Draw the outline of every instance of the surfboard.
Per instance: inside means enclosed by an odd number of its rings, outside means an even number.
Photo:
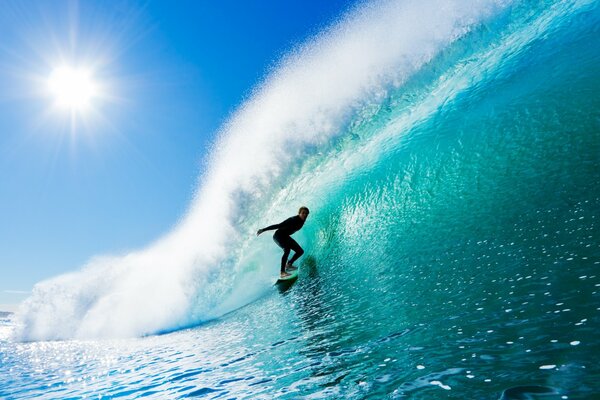
[[[290,271],[290,276],[285,278],[278,278],[276,284],[283,283],[291,283],[295,281],[298,277],[298,273],[299,269],[296,270],[291,272]]]
[[[298,270],[291,272],[289,277],[283,278],[279,278],[274,285],[279,291],[282,294],[288,291],[298,279]]]

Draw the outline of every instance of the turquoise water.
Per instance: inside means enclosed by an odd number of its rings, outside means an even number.
[[[600,339],[600,132],[600,9],[597,1],[543,2],[535,6],[515,3],[495,8],[442,42],[424,63],[417,55],[399,78],[378,86],[377,95],[365,94],[335,116],[335,133],[307,142],[289,136],[282,142],[293,163],[259,177],[261,194],[248,189],[243,178],[230,192],[238,210],[232,217],[241,234],[223,246],[235,255],[221,259],[218,269],[178,268],[187,302],[165,304],[160,289],[143,280],[140,291],[130,281],[113,292],[109,274],[103,288],[85,296],[71,287],[74,278],[95,289],[96,270],[113,271],[107,264],[91,265],[78,274],[40,285],[19,316],[0,320],[0,398],[138,398],[261,398],[522,399],[590,399],[600,396]],[[279,255],[269,238],[253,238],[253,228],[273,223],[294,212],[298,202],[310,206],[312,213],[297,238],[306,250],[297,283],[282,293],[271,286]],[[123,287],[137,294],[149,287],[159,302],[148,307],[159,321],[150,325],[125,302],[111,303]],[[107,320],[96,318],[100,304],[121,305]],[[233,277],[224,278],[219,269],[233,265]],[[70,330],[59,330],[63,320]]]

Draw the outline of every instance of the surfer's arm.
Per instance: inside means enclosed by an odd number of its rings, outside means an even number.
[[[272,225],[262,229],[259,229],[257,232],[257,236],[266,231],[278,229],[280,228],[282,224],[275,224],[277,225]]]
[[[291,227],[293,227],[293,223],[294,217],[292,217],[287,219],[279,224],[272,225],[262,229],[257,230],[257,235],[259,235],[264,232],[266,231],[284,228],[288,229]]]

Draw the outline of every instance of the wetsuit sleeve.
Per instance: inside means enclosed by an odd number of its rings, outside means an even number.
[[[278,229],[280,228],[281,224],[275,224],[277,225],[272,225],[262,229],[262,231],[266,231]]]
[[[272,225],[262,229],[262,231],[266,231],[278,229],[287,227],[292,223],[293,217],[291,218],[289,218],[279,224]]]

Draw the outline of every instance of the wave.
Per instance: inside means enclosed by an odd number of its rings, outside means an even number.
[[[425,212],[440,212],[433,207],[423,207],[434,202],[456,203],[456,198],[435,196],[435,171],[412,161],[408,148],[421,140],[431,152],[440,141],[427,139],[431,131],[444,138],[444,124],[466,112],[481,123],[482,94],[503,82],[503,71],[525,61],[528,47],[566,22],[564,18],[592,7],[590,2],[582,1],[564,5],[549,3],[533,8],[507,1],[440,1],[386,1],[361,4],[322,33],[285,56],[219,132],[189,210],[173,231],[146,248],[120,256],[96,257],[80,270],[39,283],[17,313],[17,337],[22,340],[140,336],[185,328],[223,315],[264,295],[270,289],[280,256],[267,238],[254,236],[258,227],[285,219],[302,204],[314,211],[300,236],[317,258],[324,259],[333,251],[343,251],[360,258],[365,239],[376,238],[383,225],[390,233],[380,241],[393,241]],[[527,84],[518,86],[525,96]],[[504,102],[499,94],[495,104]]]

